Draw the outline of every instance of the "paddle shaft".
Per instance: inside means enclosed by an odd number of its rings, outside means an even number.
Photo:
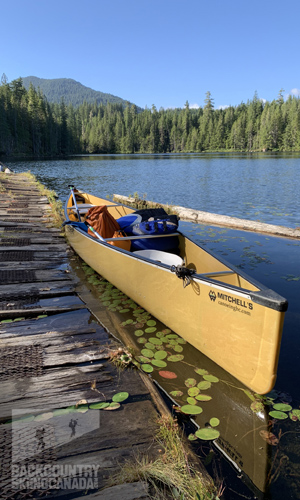
[[[78,221],[81,222],[81,218],[78,207],[76,200],[75,194],[74,191],[74,186],[72,186],[70,185],[69,187],[71,191],[74,203],[78,218]]]
[[[106,240],[90,225],[86,220],[85,223],[88,227],[95,235],[99,240],[104,241]]]

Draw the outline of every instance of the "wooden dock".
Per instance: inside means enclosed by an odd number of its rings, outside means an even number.
[[[70,250],[60,230],[50,226],[50,208],[46,197],[42,196],[35,183],[24,174],[0,174],[0,373],[1,391],[0,400],[1,474],[0,487],[3,499],[39,498],[39,496],[72,498],[80,496],[96,499],[123,499],[148,498],[148,485],[142,482],[107,488],[107,479],[120,469],[124,460],[132,459],[139,455],[157,457],[159,453],[153,439],[157,426],[158,411],[148,389],[136,370],[118,371],[110,361],[110,352],[115,342],[93,316],[75,292],[76,280],[68,264]],[[111,403],[113,396],[121,392],[128,392],[129,396],[115,412],[89,408],[92,403],[106,402]],[[36,481],[37,465],[43,473],[48,470],[44,484],[37,482],[25,483],[29,476]],[[60,481],[50,484],[48,475],[54,474],[54,465]]]

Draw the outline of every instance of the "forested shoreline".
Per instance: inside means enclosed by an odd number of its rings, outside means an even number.
[[[5,156],[21,155],[48,156],[87,153],[164,153],[218,151],[300,151],[300,101],[298,97],[290,96],[284,101],[282,89],[275,101],[263,103],[256,95],[246,103],[221,109],[214,109],[213,99],[210,92],[206,93],[204,108],[191,109],[187,101],[183,109],[156,109],[155,105],[140,112],[135,105],[107,104],[90,104],[84,103],[78,107],[68,106],[62,101],[58,104],[49,103],[40,90],[36,90],[32,85],[26,91],[21,78],[8,83],[2,78],[0,88],[0,155]]]

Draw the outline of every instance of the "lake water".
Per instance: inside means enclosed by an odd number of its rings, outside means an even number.
[[[48,185],[55,189],[59,196],[65,197],[68,183],[75,184],[80,189],[106,196],[114,194],[128,195],[136,192],[141,196],[145,195],[148,200],[188,207],[209,212],[293,227],[300,225],[299,217],[300,211],[300,154],[221,154],[107,155],[73,157],[65,160],[26,161],[5,163],[15,170],[29,169]]]
[[[138,194],[156,202],[174,204],[214,213],[232,216],[295,228],[300,226],[300,154],[193,154],[179,155],[118,155],[80,156],[62,160],[6,161],[6,165],[18,172],[30,170],[48,187],[55,190],[63,201],[66,197],[69,183],[85,191],[104,196]],[[281,402],[289,402],[294,409],[300,406],[300,241],[185,222],[180,222],[180,228],[192,238],[237,266],[245,270],[248,274],[288,299],[289,307],[286,315],[274,397]],[[229,458],[243,452],[228,430],[235,418],[235,427],[243,425],[245,436],[252,436],[252,442],[246,446],[250,460],[252,451],[256,461],[261,449],[265,451],[264,460],[257,465],[269,485],[261,498],[275,500],[300,498],[300,421],[274,421],[269,429],[279,438],[279,444],[274,445],[266,443],[258,433],[264,424],[249,410],[251,401],[243,394],[241,400],[241,390],[224,382],[221,389],[215,389],[214,395],[216,416],[223,419],[224,439],[223,446]],[[201,367],[209,366],[208,370],[225,380],[227,375],[220,374],[217,367],[212,367],[209,361],[201,358],[195,348],[185,346],[185,355],[191,366],[202,363]],[[240,487],[237,494],[229,493],[228,498],[255,498]],[[192,376],[182,364],[181,373],[181,390],[186,378]],[[167,392],[177,388],[169,382],[160,383]],[[266,405],[264,412],[267,423],[269,409]],[[209,448],[197,452],[209,455]],[[231,491],[227,481],[227,491]],[[240,464],[244,461],[239,457]]]

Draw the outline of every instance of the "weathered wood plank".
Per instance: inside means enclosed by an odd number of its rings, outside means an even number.
[[[16,261],[18,262],[0,262],[0,270],[18,269],[19,270],[33,270],[31,271],[40,270],[47,270],[54,269],[58,270],[58,269],[62,270],[67,273],[68,259],[67,255],[63,258],[57,259],[51,259],[51,261],[43,260],[24,261],[22,262]],[[63,266],[66,266],[66,269],[63,269]],[[1,295],[1,288],[0,290],[0,297]]]
[[[43,282],[58,281],[62,280],[63,281],[70,280],[72,279],[65,271],[56,269],[34,270],[32,272],[29,270],[18,269],[16,265],[12,270],[0,270],[0,283],[22,283],[26,282],[31,283],[38,282],[42,283]]]
[[[25,245],[21,247],[19,246],[0,246],[0,256],[2,252],[8,252],[33,251],[37,257],[43,253],[41,252],[65,252],[69,251],[69,247],[66,243],[58,242],[54,242],[49,245],[49,243],[39,244],[34,243],[29,245]],[[4,241],[2,238],[0,242]]]
[[[24,322],[11,323],[4,325],[0,325],[0,333],[3,334],[20,335],[28,333],[31,334],[41,334],[53,331],[62,331],[69,332],[81,330],[85,328],[90,328],[91,313],[87,309],[71,312],[67,312],[56,316],[52,316],[35,320],[27,320]],[[93,329],[97,328],[97,323],[93,323]]]
[[[0,290],[0,300],[4,300],[8,297],[21,297],[33,294],[37,295],[41,297],[49,297],[56,296],[65,295],[69,293],[73,293],[75,288],[75,284],[71,280],[67,281],[55,281],[39,283],[19,283],[17,289],[15,284],[9,284],[1,285]],[[39,269],[37,266],[35,269]],[[40,267],[41,270],[44,267]]]
[[[102,490],[88,496],[88,500],[146,500],[151,497],[148,495],[149,491],[149,486],[147,482],[143,481],[138,481],[140,482],[122,484],[106,488]],[[86,500],[86,496],[82,496],[76,499],[79,500]]]
[[[0,231],[0,245],[8,244],[6,242],[12,243],[16,246],[19,246],[18,242],[21,240],[27,240],[30,246],[32,245],[47,245],[65,244],[68,246],[63,236],[46,233],[41,233],[37,232],[28,234],[29,233],[16,232],[18,233],[11,232],[11,234],[8,232]]]
[[[19,283],[17,289],[14,284],[10,285],[1,285],[0,290],[0,300],[5,300],[11,297],[24,297],[32,295],[32,294],[37,295],[40,297],[58,297],[62,295],[66,295],[74,293],[75,285],[72,281],[50,281],[52,282],[36,283]]]
[[[0,405],[0,418],[9,418],[13,409],[25,410],[33,412],[42,409],[46,411],[71,406],[83,399],[90,403],[97,401],[109,401],[115,393],[127,391],[131,397],[144,400],[150,398],[148,391],[134,371],[124,371],[121,376],[107,361],[100,365],[96,360],[95,365],[96,371],[89,372],[85,366],[50,368],[45,369],[42,375],[21,380],[13,379],[1,382]]]
[[[55,344],[56,338],[63,337],[82,335],[89,335],[96,334],[96,338],[104,343],[109,339],[107,332],[103,328],[96,325],[99,328],[93,328],[89,325],[86,325],[82,328],[76,328],[76,324],[68,330],[65,329],[61,330],[50,330],[46,332],[42,333],[36,332],[32,333],[29,328],[27,331],[23,329],[23,330],[8,332],[2,332],[0,338],[0,346],[3,347],[4,346],[17,345],[20,343],[25,345],[33,342],[38,344],[47,343],[47,337],[50,337]],[[24,322],[23,324],[25,328],[29,320],[26,320],[26,325]]]
[[[34,233],[35,231],[42,232],[51,233],[55,233],[60,234],[62,230],[54,227],[45,228],[44,224],[42,224],[25,222],[24,220],[21,220],[17,222],[13,222],[5,220],[0,219],[0,227],[5,228],[7,227],[16,229],[16,231],[24,229],[26,230],[28,229]]]
[[[0,311],[0,320],[12,319],[17,318],[30,318],[35,317],[46,314],[49,315],[59,314],[64,312],[68,312],[83,309],[87,307],[84,305],[72,305],[74,306],[51,307],[30,308],[28,309],[19,309],[4,311]]]

